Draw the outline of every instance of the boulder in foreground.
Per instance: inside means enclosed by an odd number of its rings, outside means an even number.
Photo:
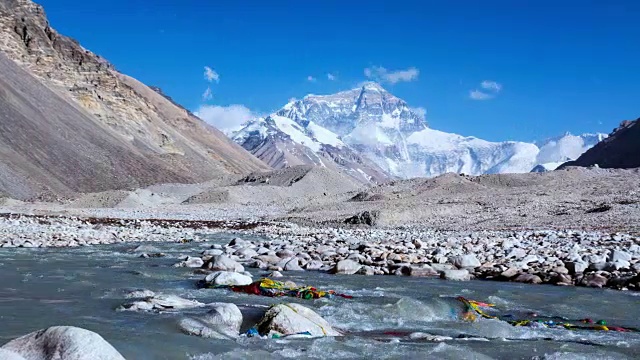
[[[5,360],[26,360],[25,358],[18,354],[12,351],[6,350],[0,348],[0,359]]]
[[[55,326],[31,333],[11,341],[3,346],[2,349],[19,355],[26,360],[125,360],[123,356],[112,346],[99,335],[91,331],[80,328],[68,326]],[[5,358],[1,351],[2,359],[12,359],[11,357]],[[14,356],[13,359],[21,359]]]

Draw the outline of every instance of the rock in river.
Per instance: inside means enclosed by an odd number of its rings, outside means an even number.
[[[584,286],[601,288],[607,284],[608,279],[605,277],[599,274],[593,273],[587,275],[583,278],[581,282]]]
[[[336,330],[325,320],[313,311],[301,305],[294,303],[288,303],[272,306],[266,313],[262,319],[257,325],[258,331],[261,335],[275,334],[284,335],[290,335],[299,333],[308,332],[314,337],[323,336],[341,336],[342,334]]]
[[[462,269],[464,270],[445,270],[440,273],[440,277],[443,279],[447,280],[464,281],[470,280],[471,278],[469,271]]]
[[[219,271],[210,274],[205,277],[204,282],[209,286],[219,286],[248,285],[252,283],[252,278],[246,275],[234,272],[224,271]]]
[[[129,299],[142,298],[152,297],[156,295],[153,291],[145,289],[138,289],[140,290],[135,290],[131,291],[126,294],[125,293],[125,298]]]
[[[539,276],[531,274],[525,273],[521,273],[512,281],[523,283],[538,284],[542,283],[542,279]]]
[[[332,270],[331,272],[335,274],[343,274],[352,275],[356,273],[360,270],[361,266],[360,264],[352,260],[343,260],[338,262]]]
[[[195,268],[199,268],[203,266],[204,262],[201,258],[188,256],[181,262],[174,264],[174,267],[182,267]]]
[[[244,267],[240,264],[234,260],[226,256],[222,255],[217,255],[212,257],[206,265],[206,267],[212,270],[223,271],[240,272],[244,272]]]
[[[277,266],[281,267],[283,270],[288,271],[305,271],[299,265],[299,259],[295,257],[290,257],[284,259],[277,264]]]
[[[0,359],[5,360],[26,360],[25,358],[18,354],[12,351],[6,350],[0,348]]]
[[[119,311],[160,311],[175,310],[187,308],[191,308],[203,306],[204,304],[197,301],[185,299],[174,295],[156,295],[156,296],[147,298],[141,301],[125,304],[118,308]]]
[[[28,360],[124,360],[124,357],[112,346],[99,335],[91,331],[80,328],[67,326],[56,326],[37,331],[13,340],[2,346],[2,349],[13,352]],[[6,358],[3,355],[2,359],[13,359],[10,357]]]
[[[180,329],[187,334],[192,335],[209,338],[236,338],[239,334],[243,319],[242,314],[236,305],[231,303],[215,303],[207,314],[199,318],[188,318],[182,319],[179,323]]]

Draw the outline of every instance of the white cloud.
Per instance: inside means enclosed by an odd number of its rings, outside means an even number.
[[[414,107],[416,108],[411,108],[410,110],[417,114],[423,119],[427,118],[426,117],[427,111],[425,108],[421,107]]]
[[[213,97],[213,95],[210,87],[207,87],[207,88],[203,94],[202,97],[203,101],[207,101],[212,99]]]
[[[327,73],[327,79],[331,81],[335,81],[337,78],[337,76],[331,73]]]
[[[364,75],[368,78],[381,82],[387,82],[385,83],[395,84],[399,82],[408,82],[413,81],[417,79],[419,75],[419,71],[416,67],[412,67],[402,70],[390,71],[383,67],[379,66],[372,66],[364,69]]]
[[[490,80],[486,80],[481,83],[481,87],[486,90],[497,93],[501,91],[502,87],[502,84]]]
[[[206,122],[222,131],[226,134],[229,134],[241,128],[242,124],[255,117],[251,110],[242,105],[219,106],[211,105],[201,105],[194,114]]]
[[[204,77],[208,82],[212,82],[214,81],[217,83],[219,83],[220,76],[219,75],[216,71],[211,68],[207,66],[205,66],[204,69]]]
[[[476,89],[477,90],[472,90],[469,95],[470,99],[475,100],[488,100],[494,98],[494,95],[486,93]]]
[[[314,77],[310,75],[307,77],[307,81],[312,82],[316,82],[317,79]]]
[[[502,84],[495,81],[489,80],[485,80],[480,83],[481,90],[475,89],[470,91],[469,94],[470,99],[475,100],[487,100],[495,98],[502,89]]]

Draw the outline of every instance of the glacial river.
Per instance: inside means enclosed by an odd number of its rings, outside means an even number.
[[[612,359],[637,358],[640,353],[640,333],[632,333],[517,327],[498,320],[483,319],[470,323],[459,320],[460,306],[454,297],[461,296],[474,300],[494,303],[502,313],[526,314],[534,312],[542,316],[558,316],[573,319],[606,319],[608,324],[640,328],[640,293],[567,287],[540,286],[480,281],[450,282],[434,279],[385,276],[336,276],[314,272],[286,273],[284,279],[354,295],[353,299],[338,298],[313,300],[277,299],[234,293],[219,289],[197,289],[195,283],[204,275],[194,275],[192,269],[171,267],[182,255],[195,255],[215,243],[227,243],[232,236],[219,235],[205,243],[173,244],[150,244],[168,255],[163,258],[142,259],[130,251],[137,244],[129,244],[63,249],[0,249],[0,344],[33,331],[55,325],[72,325],[98,332],[128,359],[305,359],[329,358],[336,359],[519,359],[544,358]],[[234,302],[245,312],[256,312],[256,307],[286,301],[297,301],[315,310],[333,325],[349,332],[342,338],[297,339],[266,339],[241,337],[236,341],[206,339],[185,335],[176,327],[179,319],[204,313],[206,308],[170,313],[143,313],[114,311],[118,306],[128,301],[124,295],[134,289],[148,289],[158,293],[173,294],[203,302]],[[409,338],[412,331],[453,337],[453,340],[437,343]],[[252,325],[252,320],[245,319],[244,329]],[[263,272],[250,269],[256,278]]]

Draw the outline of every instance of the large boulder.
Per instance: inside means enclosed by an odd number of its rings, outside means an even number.
[[[342,260],[337,263],[331,271],[331,273],[338,274],[345,274],[350,275],[355,274],[360,270],[361,266],[359,263],[352,260],[346,259],[347,260]]]
[[[246,247],[251,246],[251,243],[247,241],[240,238],[234,238],[229,242],[227,246],[232,247]]]
[[[524,258],[527,254],[526,250],[525,250],[521,248],[516,248],[512,250],[506,255],[507,260],[513,258],[517,260],[520,259]]]
[[[206,249],[208,250],[204,250],[201,254],[204,256],[212,256],[223,255],[224,253],[224,251],[220,249]]]
[[[466,281],[471,279],[471,275],[468,270],[461,269],[463,270],[445,270],[440,273],[440,277],[443,279],[447,280],[462,281]]]
[[[475,255],[471,254],[466,255],[452,256],[448,261],[455,266],[460,269],[467,268],[474,268],[482,266],[480,262]]]
[[[542,279],[538,276],[533,274],[525,273],[521,273],[512,281],[523,283],[538,284],[542,283]]]
[[[455,268],[454,266],[450,264],[445,264],[435,263],[430,265],[432,269],[433,269],[438,272],[442,272],[448,270],[455,270]]]
[[[237,286],[248,285],[252,283],[252,278],[246,275],[234,272],[224,271],[219,271],[210,274],[205,277],[204,282],[209,286]]]
[[[259,255],[258,254],[254,249],[250,248],[246,247],[248,248],[242,248],[234,252],[234,255],[241,257],[239,258],[250,259],[254,257]]]
[[[160,253],[161,251],[156,247],[152,245],[148,244],[143,244],[131,249],[129,249],[129,252],[138,253]]]
[[[244,272],[244,267],[240,264],[234,260],[224,255],[216,255],[211,258],[207,264],[206,268],[216,271],[223,271],[240,272]]]
[[[508,279],[506,280],[513,278],[519,274],[520,272],[519,268],[511,267],[506,270],[502,272],[501,271],[500,277],[503,279]]]
[[[180,320],[179,325],[180,329],[187,334],[192,335],[209,338],[234,338],[238,337],[243,320],[242,314],[236,305],[231,303],[215,303],[207,314],[199,318],[187,318]]]
[[[174,267],[182,267],[195,268],[199,268],[203,266],[204,265],[204,261],[199,257],[195,257],[187,256],[184,260],[178,263],[174,264]]]
[[[611,262],[607,262],[605,265],[604,270],[612,272],[624,269],[628,269],[632,267],[631,266],[630,262],[625,260],[618,259],[616,260]]]
[[[615,262],[619,260],[621,260],[629,262],[632,260],[632,256],[630,253],[619,250],[613,250],[609,255],[608,260],[611,262]]]
[[[189,300],[173,295],[155,295],[157,296],[150,297],[143,300],[125,304],[119,307],[117,310],[122,311],[167,311],[204,306],[204,304],[194,300]]]
[[[305,267],[306,270],[319,270],[325,266],[323,262],[319,260],[312,260],[306,264]]]
[[[12,351],[7,350],[0,348],[0,359],[5,360],[26,360],[25,358],[18,354]]]
[[[365,211],[345,219],[344,222],[345,224],[360,225],[364,225],[375,226],[378,222],[380,215],[380,211]]]
[[[371,276],[375,275],[375,270],[373,267],[369,266],[362,266],[356,274],[362,275]]]
[[[282,261],[283,260],[279,257],[275,255],[270,255],[266,254],[264,255],[260,255],[255,258],[256,259],[261,261],[267,264],[271,265],[275,265]]]
[[[572,275],[580,274],[582,273],[588,268],[589,264],[585,262],[581,261],[568,261],[564,263],[564,264],[567,269],[569,274]]]
[[[411,266],[410,268],[409,275],[411,276],[418,277],[422,277],[437,276],[440,274],[430,266],[425,264],[426,265],[418,266]]]
[[[591,273],[589,274],[588,274],[582,278],[581,283],[583,286],[599,288],[606,286],[608,279],[605,277],[599,274],[595,273]]]
[[[284,259],[277,264],[277,266],[282,268],[283,270],[288,271],[303,271],[305,270],[301,268],[299,264],[299,259],[296,257],[290,257]]]
[[[325,320],[319,315],[310,309],[298,304],[292,303],[286,303],[273,306],[267,311],[262,319],[257,325],[258,331],[261,335],[290,335],[308,332],[312,336],[316,337],[323,336],[341,336],[342,334],[336,330]]]
[[[124,360],[124,357],[112,346],[99,335],[91,331],[80,328],[67,326],[56,326],[37,331],[13,340],[2,346],[3,350],[12,352],[19,355],[26,360]],[[3,359],[21,359],[12,355],[10,355],[14,357],[0,357]],[[0,355],[4,355],[1,351]]]

